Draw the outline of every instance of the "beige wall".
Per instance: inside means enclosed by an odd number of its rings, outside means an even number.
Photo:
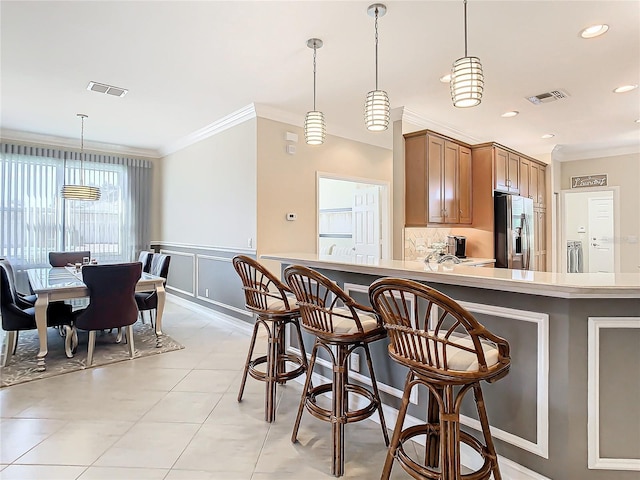
[[[571,177],[575,176],[595,174],[608,174],[608,186],[619,186],[619,238],[616,243],[620,249],[620,260],[621,272],[638,273],[640,264],[640,154],[630,154],[612,157],[598,158],[560,163],[561,175],[560,181],[561,189],[566,190],[571,190]]]
[[[258,141],[258,197],[257,222],[258,254],[284,252],[316,252],[317,212],[316,173],[321,172],[392,182],[392,151],[339,137],[328,135],[324,144],[320,146],[309,146],[305,144],[302,128],[258,117],[257,137]],[[286,154],[285,132],[297,133],[299,140],[295,145],[297,150],[294,155]],[[287,221],[285,215],[289,212],[297,213],[297,221]],[[276,271],[280,266],[273,262],[264,263]]]
[[[252,119],[163,158],[161,172],[155,177],[156,187],[155,192],[162,192],[153,196],[159,205],[159,216],[154,223],[154,240],[170,243],[236,248],[247,248],[250,238],[255,247],[256,231],[256,206],[257,202],[256,185],[256,159],[257,143],[256,138],[257,120]]]

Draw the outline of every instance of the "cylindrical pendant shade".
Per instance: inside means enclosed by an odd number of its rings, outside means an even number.
[[[367,95],[365,105],[365,122],[368,130],[373,131],[378,131],[387,130],[390,118],[390,104],[388,95],[385,91],[379,90],[369,91]]]
[[[452,67],[451,81],[450,84],[452,100],[455,107],[472,107],[480,104],[483,92],[484,80],[482,66],[478,57],[462,57],[455,61]]]
[[[326,132],[325,122],[323,113],[319,111],[309,111],[306,115],[304,125],[305,139],[307,144],[312,145],[320,145],[324,143]]]
[[[91,186],[83,185],[63,185],[61,193],[63,198],[68,199],[74,200],[91,201],[96,201],[100,199],[101,193],[99,188]]]

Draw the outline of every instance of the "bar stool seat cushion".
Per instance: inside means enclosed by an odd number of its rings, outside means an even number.
[[[340,334],[353,334],[358,333],[358,328],[356,323],[353,319],[351,310],[347,308],[334,308],[333,313],[337,315],[333,315],[333,322],[334,332]],[[376,329],[379,325],[377,317],[359,312],[358,315],[364,332],[366,333]],[[344,318],[338,315],[344,315],[349,318]]]
[[[450,344],[446,346],[447,366],[447,370],[469,372],[479,372],[477,352],[467,351]],[[482,347],[485,357],[487,367],[492,367],[498,363],[498,350],[495,345],[485,342],[481,342]],[[475,348],[471,337],[464,335],[458,337],[452,336],[449,337],[449,341],[456,345],[474,350]],[[423,351],[426,351],[428,343],[432,358],[435,358],[434,345],[434,341],[429,341],[426,337],[421,337],[423,345]],[[438,358],[441,363],[443,360],[443,343],[438,342]],[[440,337],[444,337],[444,333],[440,333]],[[429,331],[430,336],[435,332]]]
[[[284,301],[280,298],[268,297],[267,300],[267,306],[268,310],[277,311],[284,311],[288,309],[286,309]],[[293,310],[297,309],[296,300],[295,296],[287,293],[287,299],[289,306],[289,310]]]

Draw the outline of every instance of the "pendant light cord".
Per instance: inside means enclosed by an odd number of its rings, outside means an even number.
[[[375,10],[375,90],[378,90],[378,7],[376,7]]]
[[[467,57],[467,6],[467,0],[464,0],[464,37],[465,51],[465,55],[463,56]]]
[[[317,47],[314,41],[313,56],[313,110],[316,111],[316,55]]]
[[[81,185],[84,185],[84,171],[83,167],[84,153],[84,122],[85,116],[81,116],[81,152],[80,156],[81,164]]]

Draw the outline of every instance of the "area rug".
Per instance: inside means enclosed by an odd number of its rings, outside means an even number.
[[[76,354],[73,358],[66,358],[64,351],[64,340],[55,328],[48,328],[48,354],[46,358],[46,371],[37,371],[36,358],[39,348],[38,336],[35,330],[20,332],[16,354],[12,356],[8,366],[0,368],[0,388],[6,387],[34,380],[51,377],[71,372],[105,365],[123,361],[130,360],[128,347],[124,341],[119,344],[115,343],[116,332],[97,332],[93,363],[91,367],[86,367],[88,333],[78,330],[79,344]],[[177,350],[185,348],[166,334],[157,339],[153,328],[148,324],[137,322],[133,325],[134,333],[135,358],[144,357]]]

